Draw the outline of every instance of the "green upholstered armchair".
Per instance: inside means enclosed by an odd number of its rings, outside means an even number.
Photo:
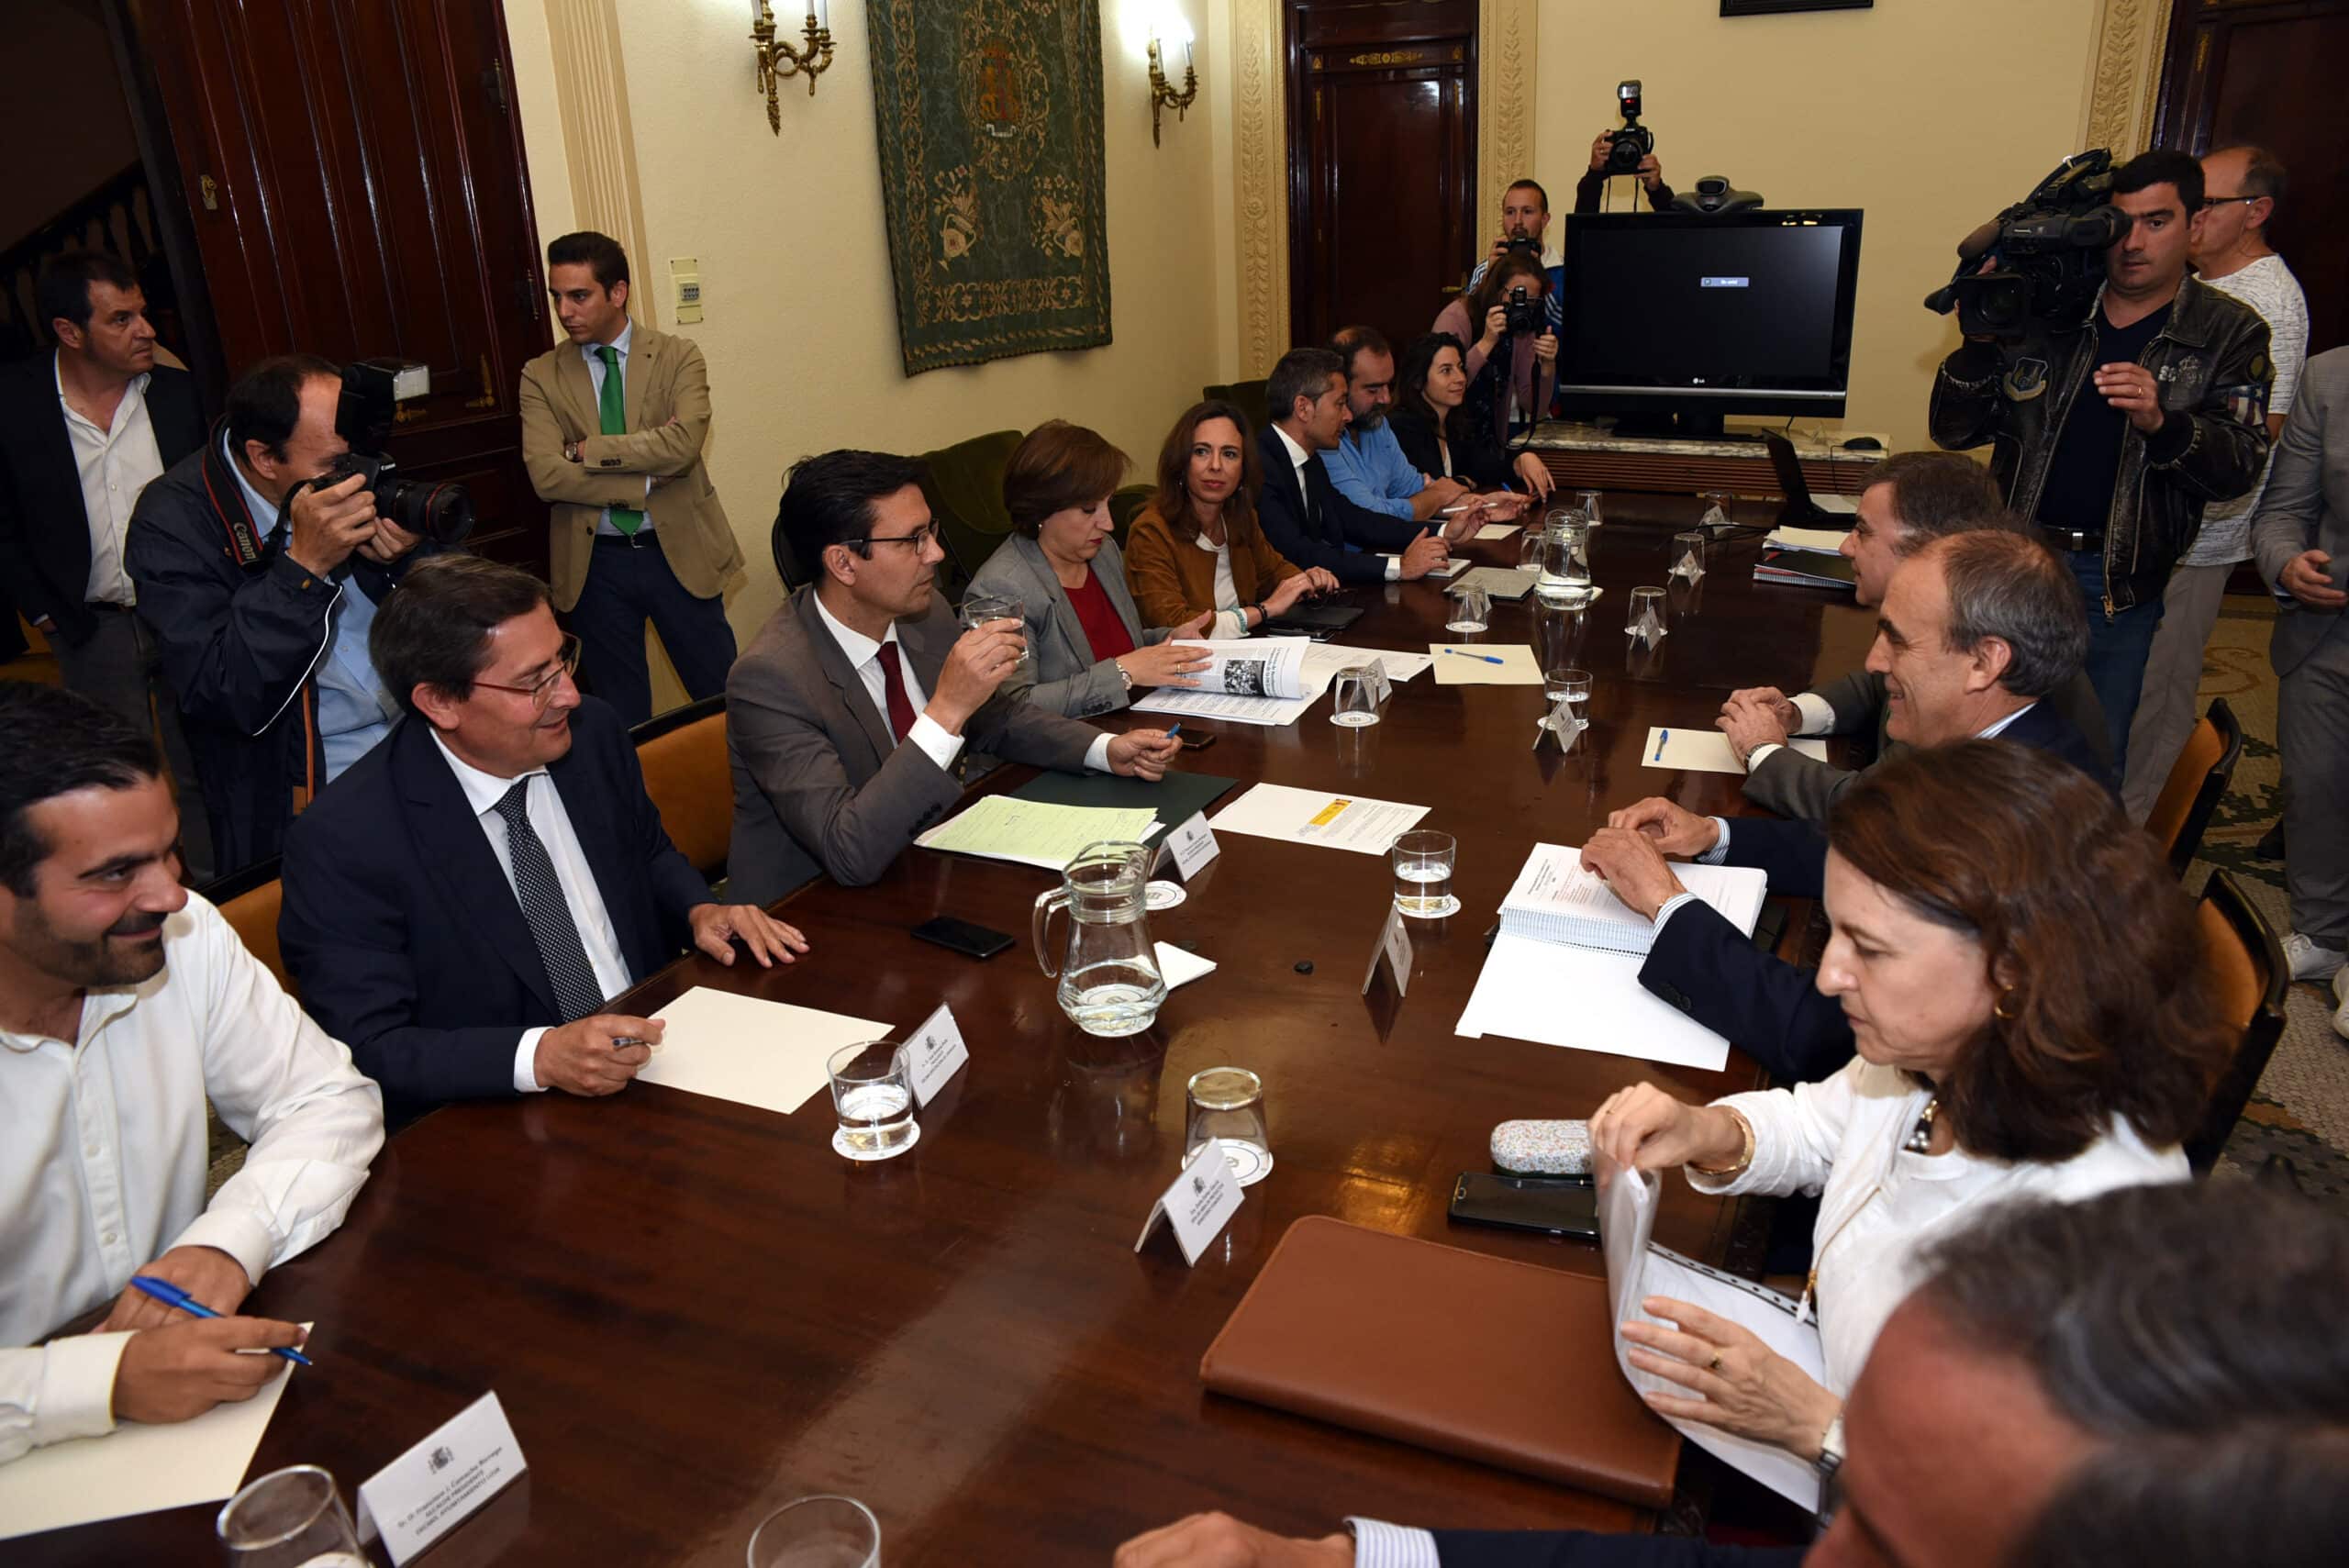
[[[1002,480],[1009,458],[1024,437],[1020,429],[996,430],[920,455],[925,496],[940,527],[947,559],[941,566],[941,582],[952,602],[958,603],[973,576],[1012,528],[1002,497]]]

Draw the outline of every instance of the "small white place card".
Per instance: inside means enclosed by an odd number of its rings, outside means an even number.
[[[405,1564],[470,1516],[528,1467],[496,1395],[489,1392],[359,1486],[359,1529],[363,1541],[372,1541],[379,1532],[395,1564]]]
[[[941,1004],[921,1025],[905,1047],[909,1084],[918,1106],[927,1106],[968,1061],[967,1046],[948,1006]]]
[[[1195,814],[1174,829],[1167,842],[1176,868],[1186,883],[1219,855],[1219,848],[1202,810]]]
[[[1394,688],[1382,658],[1373,658],[1368,662],[1368,668],[1375,688],[1377,703],[1382,706],[1392,698]]]
[[[1172,1229],[1187,1263],[1195,1265],[1209,1242],[1222,1230],[1243,1200],[1243,1191],[1230,1162],[1214,1141],[1202,1143],[1167,1190],[1156,1201],[1133,1249],[1138,1254],[1163,1220]]]
[[[1390,906],[1386,921],[1382,929],[1362,986],[1363,994],[1367,995],[1382,962],[1388,965],[1392,983],[1398,996],[1406,995],[1413,962],[1413,948],[1400,910]]]

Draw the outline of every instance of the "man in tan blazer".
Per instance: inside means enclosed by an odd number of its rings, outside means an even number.
[[[582,231],[555,239],[549,248],[549,293],[571,342],[533,359],[523,370],[519,395],[524,458],[537,494],[551,506],[551,578],[554,602],[582,642],[584,682],[633,726],[651,714],[644,627],[651,622],[692,698],[722,692],[737,646],[719,595],[744,559],[701,461],[711,414],[705,361],[697,345],[629,322],[628,261],[619,244],[601,234]]]

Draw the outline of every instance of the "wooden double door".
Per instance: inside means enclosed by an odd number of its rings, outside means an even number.
[[[389,447],[409,476],[466,484],[478,517],[473,549],[544,573],[547,519],[519,462],[518,378],[522,364],[551,342],[500,0],[121,0],[169,130],[160,143],[176,169],[226,373],[265,356],[301,350],[340,361],[386,355],[424,362],[431,371],[431,395],[404,406]]]

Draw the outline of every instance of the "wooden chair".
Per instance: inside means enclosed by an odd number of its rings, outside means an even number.
[[[1003,476],[1010,457],[1024,436],[1019,429],[1001,429],[922,454],[923,492],[941,529],[948,559],[941,566],[941,584],[952,602],[959,603],[972,577],[1013,528],[1002,495]]]
[[[733,795],[727,740],[725,700],[721,694],[660,714],[630,729],[647,790],[674,844],[704,877],[714,883],[723,878],[729,851]]]
[[[216,880],[197,891],[218,909],[250,953],[269,969],[288,995],[298,997],[298,990],[284,966],[278,932],[282,902],[279,859],[274,857]]]
[[[1230,402],[1246,413],[1251,428],[1242,434],[1252,439],[1269,421],[1265,380],[1256,380],[1227,384],[1210,384],[1202,387],[1202,398]]]
[[[2182,877],[2194,859],[2211,815],[2226,790],[2243,747],[2243,728],[2223,698],[2216,698],[2186,742],[2147,819],[2146,828],[2162,846],[2174,871]]]
[[[2292,979],[2277,934],[2229,872],[2215,871],[2195,909],[2198,929],[2226,1019],[2241,1034],[2233,1055],[2216,1081],[2201,1129],[2185,1145],[2195,1173],[2207,1174],[2219,1157],[2256,1086],[2285,1027],[2285,998]]]

